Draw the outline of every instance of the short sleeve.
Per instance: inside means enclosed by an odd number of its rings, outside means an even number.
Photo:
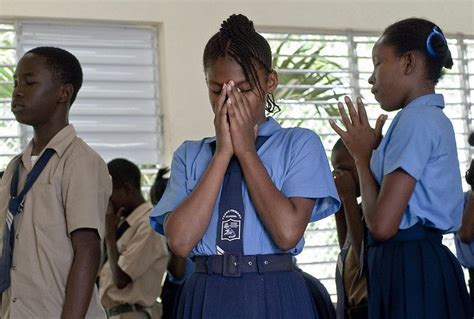
[[[456,233],[454,237],[455,244],[456,250],[456,254],[458,259],[461,264],[462,265],[467,268],[473,268],[474,266],[474,243],[468,244],[463,243],[460,239],[457,233]]]
[[[419,180],[430,158],[433,148],[433,144],[434,136],[438,134],[431,126],[435,120],[427,117],[431,117],[433,113],[427,112],[423,113],[422,117],[420,113],[414,112],[406,112],[400,119],[393,131],[390,137],[390,141],[387,146],[384,158],[384,162],[383,175],[387,175],[400,168],[406,172],[416,180]]]
[[[166,216],[172,211],[187,197],[186,176],[185,149],[185,142],[175,151],[172,162],[170,178],[165,191],[162,197],[158,203],[153,209],[150,215],[150,224],[153,229],[161,234],[164,234],[164,229],[163,227]]]
[[[317,199],[312,213],[310,221],[312,222],[323,218],[334,213],[339,209],[340,203],[324,148],[318,136],[312,131],[299,129],[295,135],[293,141],[292,154],[288,169],[281,190],[283,194],[288,197],[303,197]]]
[[[127,247],[120,255],[118,262],[119,267],[133,279],[131,280],[135,280],[146,272],[153,265],[159,265],[160,273],[164,273],[167,265],[168,255],[165,238],[161,235],[154,232],[146,222],[141,222],[136,231],[130,239]]]
[[[97,230],[101,238],[103,238],[105,219],[108,201],[112,191],[112,182],[105,163],[96,153],[84,153],[73,159],[72,158],[70,163],[66,164],[63,183],[64,197],[64,203],[68,233],[81,228],[89,228]]]

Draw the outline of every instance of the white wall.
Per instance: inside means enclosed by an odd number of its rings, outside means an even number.
[[[400,19],[414,16],[428,18],[439,24],[446,33],[461,33],[474,36],[474,0],[437,0],[427,1],[407,0],[401,1],[379,0],[368,1],[362,0],[345,1],[337,0],[276,1],[266,0],[241,1],[237,0],[193,1],[170,0],[166,1],[152,0],[147,1],[125,0],[121,1],[105,0],[83,0],[79,1],[63,0],[0,0],[0,19],[44,19],[49,20],[110,21],[137,24],[150,24],[159,26],[160,33],[161,103],[164,116],[164,160],[162,164],[169,164],[174,149],[185,139],[196,139],[213,134],[212,115],[208,102],[201,61],[203,48],[209,37],[219,29],[220,23],[232,13],[242,13],[248,15],[260,30],[344,30],[348,29],[379,32],[390,23]]]

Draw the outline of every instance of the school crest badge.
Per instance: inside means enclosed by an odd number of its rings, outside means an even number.
[[[224,213],[221,223],[221,240],[225,240],[229,241],[238,240],[241,238],[241,225],[242,217],[236,210],[230,209]]]

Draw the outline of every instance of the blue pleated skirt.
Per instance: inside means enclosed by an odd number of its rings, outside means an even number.
[[[182,288],[178,306],[175,314],[178,319],[195,319],[199,318],[214,319],[231,319],[235,318],[254,319],[318,319],[312,297],[300,271],[290,271],[255,273],[244,273],[239,278],[227,277],[216,274],[194,273],[187,279]]]
[[[472,311],[463,273],[460,264],[448,248],[442,244],[442,233],[438,230],[417,225],[407,229],[401,230],[390,240],[378,243],[369,233],[367,242],[368,246],[368,260],[369,318],[374,319],[472,319]]]

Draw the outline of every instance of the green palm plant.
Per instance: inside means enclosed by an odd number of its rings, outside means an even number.
[[[0,94],[0,101],[10,100],[13,90],[13,80],[15,57],[15,49],[13,49],[15,45],[15,33],[11,30],[2,30],[0,29]]]
[[[14,154],[20,152],[20,139],[14,136],[19,132],[18,123],[14,120],[10,111],[10,103],[13,91],[13,78],[16,61],[15,36],[15,32],[12,25],[4,25],[0,24],[0,169],[4,169]]]
[[[279,75],[279,88],[274,92],[275,99],[282,109],[276,116],[281,122],[293,126],[310,125],[305,123],[310,119],[317,119],[338,116],[337,102],[341,96],[348,94],[334,88],[344,86],[343,80],[338,77],[338,73],[344,73],[343,67],[333,59],[324,56],[323,52],[327,46],[324,42],[308,41],[294,41],[295,35],[289,35],[277,41],[272,41],[274,54],[273,63]],[[332,260],[338,253],[337,240],[337,233],[333,231],[326,234],[325,244],[329,245],[329,249],[321,248],[328,260]],[[322,228],[334,228],[334,221],[331,219],[309,225],[305,237],[308,242],[315,242],[310,238],[316,235],[310,231]],[[309,127],[319,133],[323,131],[330,130],[328,121],[317,121],[316,125]],[[323,142],[332,145],[331,136],[321,136]],[[287,118],[291,120],[281,120]]]
[[[316,44],[312,41],[307,41],[296,42],[292,41],[292,35],[289,35],[285,38],[271,44],[278,44],[274,50],[273,64],[279,73],[279,87],[274,94],[276,100],[282,104],[282,113],[278,116],[283,117],[295,113],[300,114],[299,119],[291,122],[292,126],[300,126],[304,122],[306,117],[327,116],[334,116],[338,113],[336,102],[343,94],[335,92],[334,88],[343,84],[334,71],[339,71],[342,69],[340,65],[328,58],[324,57],[321,53],[325,48],[325,44]],[[291,107],[301,103],[312,106],[298,111]]]
[[[12,67],[6,67],[8,66],[2,67],[0,65],[0,100],[10,99],[12,95],[13,90],[13,86],[12,84],[13,80],[14,68]]]

